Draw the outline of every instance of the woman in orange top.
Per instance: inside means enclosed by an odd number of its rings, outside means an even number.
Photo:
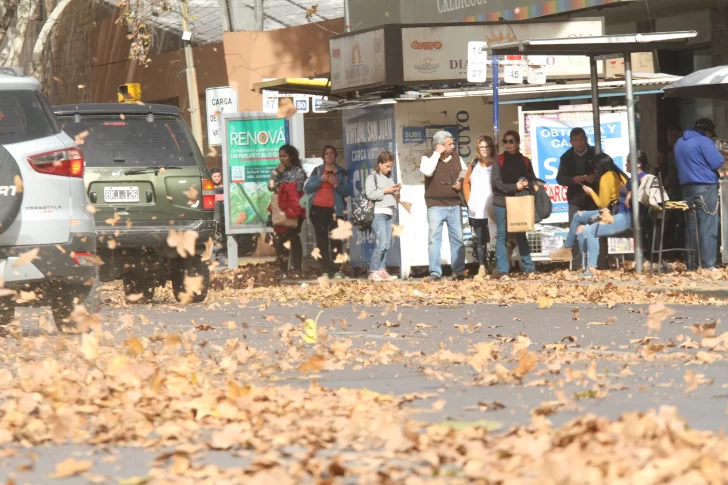
[[[336,164],[337,152],[333,146],[325,146],[322,155],[324,164],[315,168],[305,185],[304,190],[307,194],[313,194],[309,217],[314,229],[321,262],[323,275],[341,279],[340,263],[336,263],[337,258],[341,261],[343,246],[342,241],[330,239],[330,231],[337,227],[337,220],[345,219],[346,203],[345,199],[348,195],[348,184],[345,170]],[[333,249],[333,257],[329,249]]]

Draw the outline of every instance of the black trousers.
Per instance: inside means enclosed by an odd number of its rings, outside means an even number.
[[[300,237],[301,228],[304,220],[299,218],[297,227],[293,228],[289,228],[283,233],[274,232],[274,244],[280,269],[284,273],[288,271],[290,253],[292,253],[293,260],[291,265],[294,271],[300,273],[302,268],[302,245]],[[286,243],[290,243],[288,249]]]
[[[340,240],[334,240],[330,239],[330,232],[338,226],[337,221],[339,218],[335,216],[334,209],[316,206],[312,206],[309,217],[314,229],[318,249],[319,249],[322,272],[332,275],[340,271],[340,266],[334,263],[335,258],[343,252],[343,242]]]
[[[487,248],[490,236],[489,237],[488,219],[480,219],[470,218],[470,223],[473,233],[473,243],[476,251],[475,254],[479,265],[483,266],[486,265],[487,259]]]

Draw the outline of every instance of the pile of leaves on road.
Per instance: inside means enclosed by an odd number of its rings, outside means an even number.
[[[97,454],[60,461],[52,478],[82,475],[91,483],[111,483],[111,478],[94,472],[94,467],[119,445],[137,446],[158,453],[153,468],[137,483],[184,484],[255,484],[344,483],[345,478],[361,483],[449,484],[470,483],[501,484],[533,483],[546,484],[719,484],[728,476],[728,439],[722,435],[690,429],[669,406],[643,413],[627,413],[615,421],[587,414],[557,428],[549,422],[544,405],[533,411],[532,424],[497,433],[491,432],[487,422],[428,424],[417,419],[423,411],[411,405],[432,395],[383,395],[363,389],[327,389],[314,381],[319,372],[355,363],[385,364],[398,359],[429,359],[420,352],[406,355],[388,341],[378,348],[355,353],[349,341],[326,337],[325,331],[315,330],[316,346],[302,344],[303,325],[282,324],[270,337],[282,344],[279,351],[256,349],[236,337],[220,343],[202,341],[208,329],[195,326],[182,334],[158,333],[140,338],[135,317],[123,316],[121,324],[103,328],[98,318],[80,313],[75,317],[94,332],[75,336],[51,335],[11,338],[0,343],[0,444],[2,457],[14,456],[24,447],[43,444],[80,443],[94,446]],[[438,353],[437,360],[471,365],[478,379],[490,379],[489,384],[518,382],[540,365],[557,372],[553,356],[564,350],[552,345],[539,353],[529,351],[530,339],[521,337],[477,343],[468,355]],[[296,370],[311,383],[307,386],[274,385],[272,361],[279,370]],[[213,450],[230,453],[247,464],[228,468],[204,463],[206,452]],[[727,339],[714,337],[714,327],[698,329],[713,347],[725,347]],[[662,307],[651,308],[652,329],[670,315]],[[119,345],[109,329],[130,335]],[[595,381],[600,379],[593,364],[585,374]],[[443,400],[431,406],[442,410]]]

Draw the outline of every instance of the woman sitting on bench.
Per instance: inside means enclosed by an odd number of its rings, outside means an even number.
[[[592,278],[596,276],[596,269],[600,246],[599,237],[609,237],[622,233],[632,227],[632,216],[628,196],[630,192],[628,176],[615,164],[612,158],[605,154],[597,156],[597,173],[600,178],[606,173],[610,173],[622,183],[618,193],[618,199],[610,201],[607,208],[601,210],[597,221],[593,221],[588,225],[582,227],[578,237],[582,254],[587,254],[587,261],[586,268],[582,275],[585,278]],[[590,188],[585,187],[585,191],[594,197],[596,196]],[[630,171],[629,157],[626,168]]]

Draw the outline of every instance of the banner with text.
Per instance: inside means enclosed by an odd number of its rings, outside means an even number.
[[[290,141],[288,122],[284,118],[255,116],[248,119],[240,119],[241,114],[235,119],[225,119],[224,167],[226,194],[226,222],[228,234],[243,233],[253,233],[267,231],[266,224],[269,213],[268,209],[272,195],[267,186],[271,173],[279,163],[279,148]]]
[[[570,133],[573,128],[580,127],[584,129],[587,135],[589,145],[594,146],[594,125],[585,119],[553,119],[553,115],[545,115],[549,117],[531,117],[530,136],[532,157],[536,176],[548,183],[548,191],[553,204],[552,216],[544,223],[568,222],[568,213],[567,188],[557,184],[556,179],[561,157],[565,152],[571,148],[570,139]],[[629,144],[626,112],[602,113],[601,123],[602,151],[612,156],[619,168],[624,168],[624,164],[629,151]],[[591,112],[585,112],[581,114],[591,120]]]
[[[342,117],[344,140],[344,151],[350,192],[352,201],[362,191],[367,177],[376,166],[376,160],[381,152],[387,150],[395,153],[395,131],[394,106],[378,106],[369,108],[346,110],[342,111]],[[375,244],[375,239],[373,231],[360,231],[354,226],[350,246],[350,256],[352,265],[361,267],[369,264]],[[394,237],[387,258],[387,266],[400,266],[399,239]],[[396,167],[392,171],[396,183],[398,179],[397,175],[398,171]],[[398,219],[395,213],[395,225]]]

